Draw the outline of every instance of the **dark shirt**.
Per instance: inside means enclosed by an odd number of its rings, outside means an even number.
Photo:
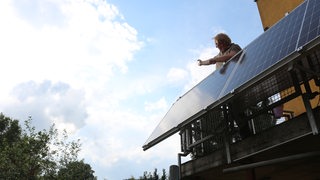
[[[231,43],[229,47],[230,48],[228,48],[223,52],[219,52],[219,54],[215,57],[218,57],[228,54],[233,51],[237,53],[237,52],[241,51],[241,47],[237,44]],[[225,63],[223,62],[217,62],[216,65],[216,69],[220,68]]]

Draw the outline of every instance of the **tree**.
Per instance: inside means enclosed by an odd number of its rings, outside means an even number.
[[[161,180],[167,180],[168,179],[165,169],[163,169],[162,172]]]
[[[67,164],[66,167],[60,169],[58,173],[58,179],[79,179],[94,180],[95,178],[93,174],[94,172],[89,164],[87,164],[82,161],[74,161]]]
[[[153,178],[152,176],[153,180],[159,180],[159,177],[157,173],[157,169],[156,167],[153,174]]]
[[[47,145],[49,141],[49,135],[40,131],[36,133],[33,128],[32,128],[26,123],[28,132],[25,130],[21,131],[21,127],[19,125],[18,120],[13,120],[1,114],[0,116],[1,132],[0,143],[1,141],[0,154],[0,173],[1,171],[0,178],[4,177],[10,179],[36,179],[43,171],[43,166],[46,162],[45,158],[47,154],[49,149]]]
[[[1,112],[0,115],[0,145],[2,148],[3,144],[3,143],[8,142],[11,144],[19,140],[20,139],[21,129],[19,125],[19,121],[17,120],[13,120],[7,117],[5,117]]]
[[[81,147],[80,140],[74,141],[68,141],[68,137],[66,131],[64,131],[61,139],[58,132],[54,125],[50,127],[49,131],[45,130],[37,132],[33,126],[31,126],[31,117],[25,121],[25,128],[22,130],[18,120],[12,120],[11,118],[4,116],[1,112],[0,117],[0,179],[56,179],[65,172],[82,172],[82,179],[92,179],[94,171],[92,170],[90,165],[84,163],[83,160],[79,161],[78,156]],[[79,179],[73,177],[70,179]]]
[[[159,180],[159,176],[156,167],[153,172],[153,173],[145,171],[144,171],[143,175],[138,178],[140,179],[136,179],[132,176],[131,178],[128,178],[128,180]],[[160,179],[163,180],[167,180],[168,178],[166,174],[166,172],[164,168],[162,171],[162,175]]]

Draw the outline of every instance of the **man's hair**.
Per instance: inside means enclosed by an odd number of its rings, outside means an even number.
[[[228,35],[227,35],[223,33],[220,33],[216,35],[213,39],[217,40],[218,42],[226,45],[230,45],[231,44],[231,40]]]

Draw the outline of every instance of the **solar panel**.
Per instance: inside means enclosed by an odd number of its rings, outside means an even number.
[[[319,36],[320,32],[320,0],[309,0],[304,2],[293,11],[264,33],[246,47],[231,60],[221,69],[214,72],[186,93],[175,102],[143,146],[144,150],[147,149],[180,130],[178,129],[185,123],[194,119],[198,116],[204,113],[206,108],[215,104],[219,104],[219,101],[242,86],[246,84],[272,67],[276,67],[289,56]]]
[[[223,87],[222,85],[226,82],[236,64],[236,60],[240,57],[241,53],[238,53],[228,64],[228,68],[225,68],[225,72],[216,71],[211,74],[205,79],[186,93],[175,102],[171,107],[157,127],[153,132],[147,141],[148,143],[154,140],[161,141],[163,136],[165,139],[164,133],[169,135],[178,131],[178,126],[185,120],[197,114],[201,114],[201,111],[211,104],[217,100],[221,91]]]
[[[291,13],[286,17],[280,21],[273,27],[268,30],[264,33],[258,38],[246,47],[246,53],[242,61],[233,76],[231,81],[225,91],[221,93],[221,98],[235,89],[247,82],[273,65],[280,61],[285,57],[295,51],[297,47],[297,41],[301,27],[305,11],[306,3],[303,3],[301,6]]]
[[[305,15],[305,17],[302,28],[301,29],[300,37],[298,43],[298,47],[301,47],[317,37],[320,33],[320,27],[319,23],[320,19],[320,1],[318,0],[309,0],[307,4],[307,9]]]

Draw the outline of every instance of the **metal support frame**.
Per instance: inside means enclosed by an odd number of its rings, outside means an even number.
[[[228,125],[229,120],[228,111],[226,106],[227,105],[223,106],[223,112],[225,120],[226,120],[225,123],[226,128],[225,129],[223,138],[225,149],[225,151],[227,159],[227,163],[230,164],[232,162],[230,150],[230,138],[229,134],[227,130],[229,129],[227,128],[229,124]]]
[[[207,136],[201,139],[196,141],[196,142],[191,144],[187,146],[187,149],[190,149],[204,142],[213,137],[214,137],[214,135],[210,135],[208,136]]]
[[[312,94],[312,92],[307,78],[305,72],[298,68],[295,69],[301,74],[301,75],[303,79],[303,84],[305,88],[306,92],[307,93],[303,93],[301,89],[297,75],[297,73],[292,70],[290,72],[293,79],[294,86],[297,93],[300,94],[301,94],[306,111],[310,126],[314,135],[319,134],[318,125],[317,127],[316,121],[312,108],[310,101],[310,94]]]
[[[306,110],[309,121],[312,131],[313,134],[315,135],[319,134],[318,128],[316,122],[312,109],[309,99],[307,94],[303,94],[302,96],[303,100]]]

